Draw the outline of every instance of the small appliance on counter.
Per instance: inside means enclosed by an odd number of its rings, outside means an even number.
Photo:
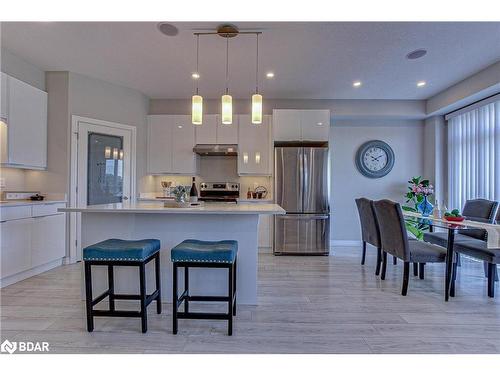
[[[3,191],[1,195],[1,200],[4,201],[24,201],[26,200],[41,201],[45,199],[45,196],[41,195],[39,191]]]
[[[200,194],[199,201],[212,202],[236,203],[240,193],[240,187],[239,183],[231,182],[202,182],[200,185]]]

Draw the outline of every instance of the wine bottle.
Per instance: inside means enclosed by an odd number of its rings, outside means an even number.
[[[192,180],[192,185],[190,191],[190,202],[192,203],[196,203],[198,200],[198,194],[195,181],[195,177],[193,177]]]

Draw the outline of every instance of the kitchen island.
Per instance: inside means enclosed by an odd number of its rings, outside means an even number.
[[[214,241],[219,240],[238,240],[237,298],[239,304],[257,304],[258,215],[278,215],[286,213],[281,207],[275,204],[232,204],[206,203],[202,206],[186,208],[165,207],[163,203],[132,202],[69,208],[62,208],[58,211],[81,213],[81,240],[82,248],[109,238],[132,239],[155,238],[161,240],[161,275],[162,297],[164,301],[171,301],[172,267],[170,260],[170,249],[185,239],[193,239]],[[227,291],[227,273],[222,270],[212,269],[197,269],[190,273],[190,290],[191,294],[224,295]],[[138,270],[134,267],[115,267],[115,289],[117,293],[138,293]],[[107,288],[107,273],[105,267],[96,267],[93,271],[93,289],[97,295]],[[147,278],[148,292],[154,288],[154,265],[152,261],[147,268]],[[184,280],[181,273],[179,280]]]

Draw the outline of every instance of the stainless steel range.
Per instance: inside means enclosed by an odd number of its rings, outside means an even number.
[[[199,200],[202,201],[237,203],[237,198],[239,198],[240,191],[240,187],[239,183],[231,182],[204,182],[200,184],[200,195]]]

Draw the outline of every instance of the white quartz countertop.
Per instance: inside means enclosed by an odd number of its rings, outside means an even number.
[[[141,213],[164,214],[279,214],[277,215],[285,214],[285,210],[277,204],[247,204],[243,203],[239,204],[209,203],[208,202],[201,206],[185,208],[169,207],[164,207],[163,203],[159,202],[148,202],[140,201],[136,202],[132,202],[76,207],[60,208],[59,212],[108,213]]]
[[[0,201],[0,208],[3,207],[25,206],[30,205],[28,206],[39,205],[55,204],[62,203],[66,203],[66,200],[44,200],[40,201],[24,200],[13,200],[11,201]]]

